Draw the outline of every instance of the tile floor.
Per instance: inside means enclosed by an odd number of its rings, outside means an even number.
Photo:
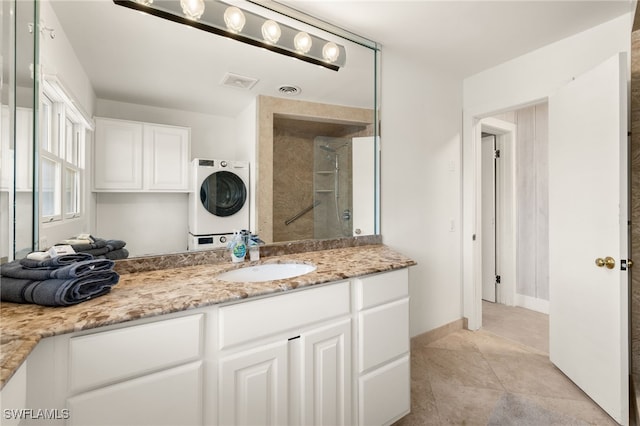
[[[548,360],[548,320],[546,315],[523,309],[483,302],[483,329],[475,332],[459,330],[430,343],[412,340],[412,413],[394,424],[398,426],[447,425],[525,425],[536,426],[565,425],[613,425],[617,424],[556,368]]]

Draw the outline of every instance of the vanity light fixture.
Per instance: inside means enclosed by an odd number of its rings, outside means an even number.
[[[230,6],[225,10],[224,15],[224,19],[226,27],[229,31],[233,33],[237,33],[241,32],[246,22],[246,19],[242,11],[238,8],[234,6]]]
[[[345,47],[334,42],[284,24],[238,7],[240,3],[236,1],[231,5],[218,0],[112,0],[117,5],[151,14],[155,16],[239,41],[336,71],[346,64],[346,52]]]
[[[304,54],[308,53],[312,46],[312,40],[308,33],[304,32],[299,32],[294,39],[294,44],[295,48],[298,53]]]
[[[180,0],[180,4],[183,12],[186,18],[192,20],[196,21],[201,18],[203,14],[205,9],[204,0]]]
[[[280,27],[276,21],[270,20],[266,20],[262,26],[261,30],[263,38],[266,43],[273,44],[277,43],[281,36],[281,31]]]
[[[324,46],[322,51],[323,55],[323,58],[328,62],[332,63],[336,61],[339,57],[340,51],[338,47],[335,43],[331,42],[327,42]]]

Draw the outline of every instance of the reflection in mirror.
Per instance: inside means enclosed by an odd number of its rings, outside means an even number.
[[[331,196],[315,194],[313,178],[309,180],[305,196],[292,201],[293,192],[286,189],[297,177],[282,174],[281,159],[304,156],[308,176],[313,176],[315,137],[376,137],[376,67],[380,56],[374,45],[351,41],[247,2],[246,6],[264,16],[344,46],[347,60],[338,72],[165,19],[119,6],[112,1],[45,0],[38,2],[42,24],[56,32],[53,39],[45,30],[38,38],[43,80],[43,109],[48,98],[54,123],[51,127],[38,121],[38,132],[51,131],[58,146],[59,183],[43,182],[40,188],[60,188],[60,213],[45,217],[39,212],[40,248],[82,233],[126,241],[130,256],[167,253],[224,246],[220,238],[246,226],[267,242],[342,236],[377,233],[376,225],[356,227],[355,218],[376,217],[375,202],[371,197],[358,197],[357,191],[375,192],[376,144],[368,143],[364,155],[372,164],[356,189],[353,167],[360,157],[354,148],[339,148],[335,183],[339,194]],[[194,227],[190,194],[199,194],[192,159],[215,160],[215,165],[248,162],[246,221],[202,236]],[[303,152],[265,136],[274,133],[273,117],[270,132],[263,132],[264,99],[275,105],[276,133],[296,133],[300,122],[316,122],[322,124]],[[309,114],[276,107],[298,102],[331,112],[327,114]],[[285,229],[284,222],[322,197],[326,198]],[[317,224],[296,232],[290,231],[308,219]],[[354,199],[368,199],[368,205],[355,206]],[[201,237],[212,242],[187,246]],[[50,157],[40,146],[40,158],[44,161]],[[289,206],[280,213],[274,206]],[[218,220],[212,214],[206,221]]]
[[[34,200],[34,147],[33,123],[35,111],[36,82],[32,76],[32,70],[37,67],[34,46],[35,33],[33,23],[37,21],[37,9],[33,2],[12,2],[2,1],[0,5],[1,10],[0,41],[2,52],[0,59],[0,66],[2,74],[0,99],[1,109],[0,132],[0,227],[0,263],[34,250],[38,227],[34,225],[32,212],[38,208]],[[17,44],[21,49],[13,49]]]

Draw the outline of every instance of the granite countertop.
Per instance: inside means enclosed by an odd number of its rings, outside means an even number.
[[[265,257],[259,261],[234,264],[229,262],[205,265],[184,266],[152,271],[121,274],[120,281],[109,294],[69,307],[49,307],[4,302],[0,303],[0,389],[7,382],[29,354],[41,338],[175,312],[281,292],[354,277],[408,267],[417,264],[412,260],[383,245],[378,244]],[[258,263],[281,263],[286,262],[310,263],[317,266],[317,270],[298,277],[272,281],[248,283],[227,282],[215,279],[218,274],[225,271]]]

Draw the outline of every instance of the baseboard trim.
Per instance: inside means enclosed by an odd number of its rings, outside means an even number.
[[[421,334],[414,336],[411,340],[411,347],[421,347],[429,344],[444,337],[449,334],[463,329],[465,324],[465,319],[461,318],[454,321]]]
[[[516,294],[516,306],[518,306],[545,314],[549,314],[549,301],[542,299],[524,295],[520,294]]]

